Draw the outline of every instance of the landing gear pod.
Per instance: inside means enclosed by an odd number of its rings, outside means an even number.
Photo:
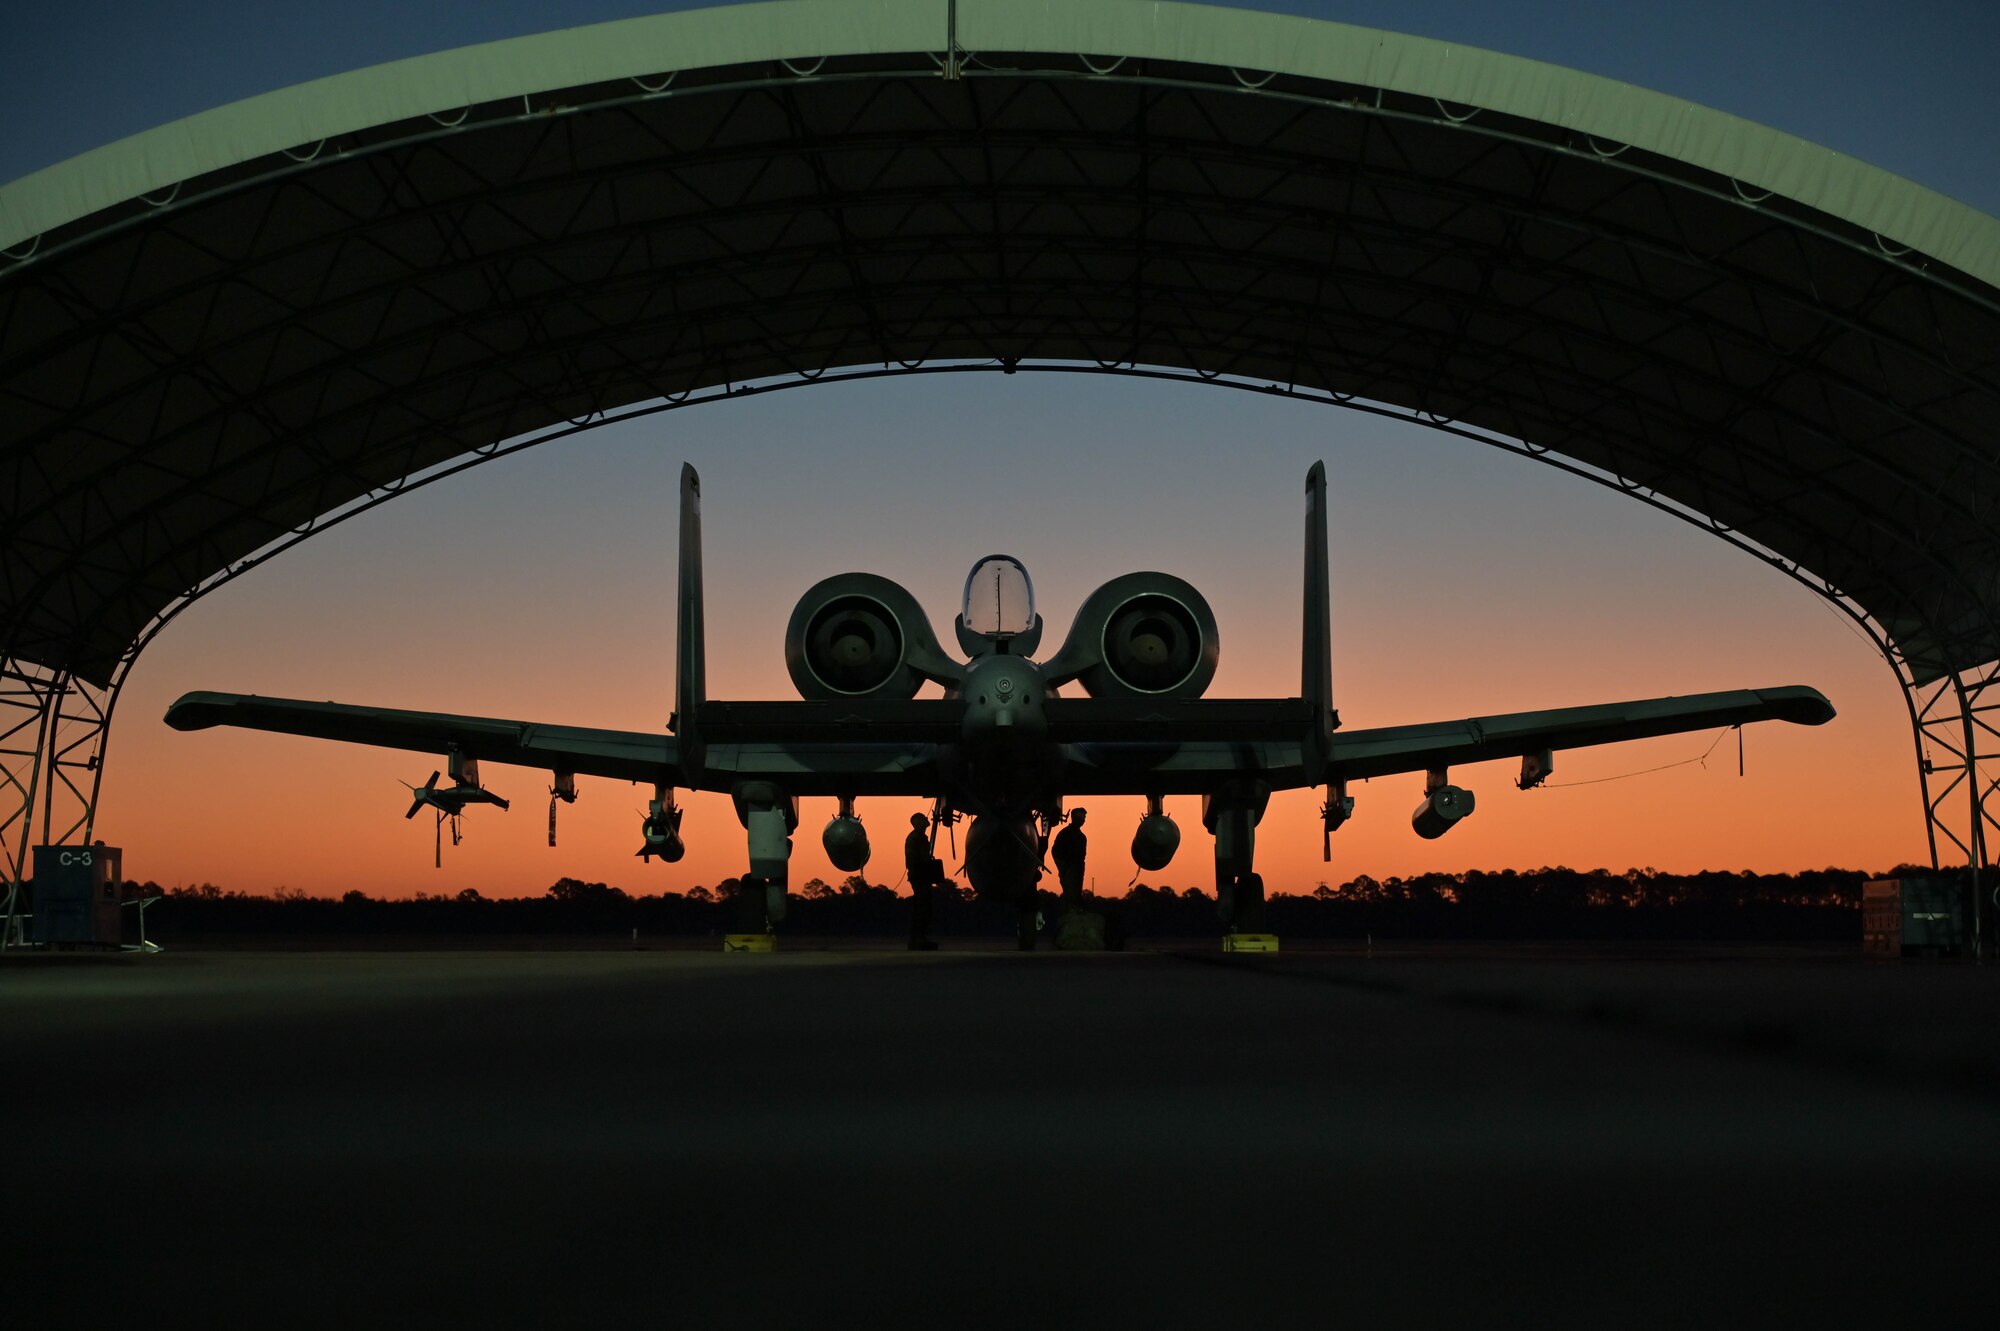
[[[1426,839],[1437,839],[1474,810],[1475,798],[1471,791],[1445,783],[1439,783],[1429,790],[1424,800],[1413,813],[1412,824],[1417,834]]]

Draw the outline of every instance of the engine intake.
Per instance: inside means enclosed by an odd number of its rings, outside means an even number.
[[[1126,574],[1097,588],[1079,609],[1063,645],[1044,670],[1051,685],[1076,679],[1091,696],[1198,698],[1213,680],[1219,658],[1219,641],[1214,614],[1205,598],[1185,580],[1158,571]]]
[[[785,632],[787,669],[802,698],[825,700],[863,697],[912,698],[926,678],[948,683],[957,679],[960,669],[945,656],[925,615],[911,594],[897,583],[871,573],[843,573],[823,580],[809,589],[796,605]]]

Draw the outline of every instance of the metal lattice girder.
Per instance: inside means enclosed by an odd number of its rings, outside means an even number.
[[[42,669],[0,659],[0,862],[0,869],[10,886],[23,878],[27,847],[32,836],[37,792],[41,789],[41,764],[47,748],[47,733],[60,683]]]
[[[39,831],[41,844],[68,844],[90,840],[115,689],[101,689],[9,657],[0,657],[0,896],[0,948],[21,944],[22,885],[26,880],[29,849]]]
[[[2000,780],[1991,765],[2000,763],[2000,729],[1996,729],[1994,713],[2000,710],[2000,691],[1992,692],[2000,681],[2000,666],[1990,666],[1980,671],[1916,688],[1918,733],[1924,749],[1921,764],[1926,783],[1927,810],[1933,832],[1942,834],[1972,863],[1985,863],[1990,858],[1985,851],[2000,823],[1985,802]],[[1953,812],[1953,805],[1963,802],[1966,812],[1963,823]]]
[[[0,280],[0,458],[20,497],[0,599],[0,633],[15,652],[101,682],[150,620],[190,588],[333,509],[459,453],[652,398],[844,366],[995,357],[1167,366],[1360,396],[1535,443],[1660,492],[1800,562],[1866,607],[1926,682],[2000,654],[1992,600],[2000,564],[1992,516],[2000,311],[1991,282],[1902,249],[1847,217],[1737,178],[1735,143],[1769,133],[1713,116],[1727,133],[1709,160],[1650,149],[1600,125],[1562,124],[1421,89],[1277,66],[1261,71],[1158,55],[1160,32],[1178,32],[1176,50],[1224,49],[1202,11],[1162,6],[1131,52],[1062,54],[1063,17],[1040,46],[976,51],[947,79],[934,23],[909,45],[675,68],[552,89],[521,65],[524,95],[455,103],[238,162],[48,229]],[[587,31],[535,39],[517,51],[586,65]],[[971,4],[960,32],[1015,32],[1015,16]],[[890,5],[873,42],[928,8]],[[667,32],[723,34],[730,24],[712,13]],[[1331,31],[1296,21],[1300,51]]]

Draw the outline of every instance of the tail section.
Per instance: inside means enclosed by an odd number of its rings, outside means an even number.
[[[684,776],[691,786],[698,779],[704,760],[699,714],[705,699],[705,640],[702,583],[700,480],[694,467],[683,463],[680,485],[677,615],[676,717],[674,729],[678,744],[678,760]]]
[[[1330,650],[1330,612],[1325,464],[1315,461],[1308,473],[1305,486],[1307,499],[1305,535],[1301,697],[1314,706],[1314,715],[1305,745],[1308,770],[1316,770],[1325,763],[1331,747],[1331,735],[1339,723],[1332,696]]]

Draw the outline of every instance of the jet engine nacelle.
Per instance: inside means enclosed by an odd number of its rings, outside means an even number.
[[[954,682],[962,671],[942,651],[931,625],[913,596],[896,582],[872,573],[843,573],[823,580],[809,589],[796,605],[786,629],[785,650],[788,671],[802,698],[832,700],[872,697],[899,699],[913,697],[925,679]]]
[[[826,826],[822,834],[823,849],[833,866],[844,873],[858,873],[864,868],[870,858],[871,853],[865,828],[859,818],[837,814]]]
[[[1094,697],[1199,698],[1214,677],[1219,659],[1219,641],[1214,614],[1205,598],[1188,582],[1162,572],[1141,572],[1121,576],[1099,587],[1084,601],[1060,650],[1045,668],[1045,676],[1052,685],[1075,679]]]
[[[1180,831],[1172,818],[1163,813],[1147,815],[1141,819],[1131,844],[1131,857],[1139,869],[1150,872],[1162,870],[1172,861],[1180,843]]]
[[[1413,828],[1421,838],[1434,839],[1440,837],[1473,811],[1475,800],[1472,792],[1449,784],[1441,784],[1429,792],[1414,812],[1412,818]]]

